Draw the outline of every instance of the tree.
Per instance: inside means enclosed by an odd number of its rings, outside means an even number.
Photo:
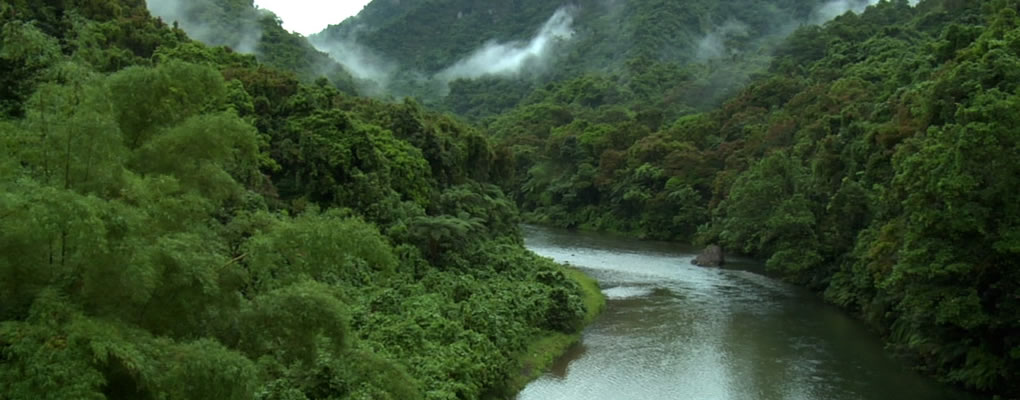
[[[245,246],[246,264],[249,270],[248,286],[255,293],[263,292],[305,280],[310,280],[330,284],[372,284],[394,270],[397,262],[392,249],[376,228],[355,217],[351,217],[340,211],[333,210],[321,214],[310,212],[292,220],[283,221],[251,238]]]
[[[44,71],[61,60],[60,47],[55,39],[45,34],[29,23],[20,21],[12,21],[1,24],[0,29],[1,34],[0,45],[0,68],[6,72],[0,79],[0,118],[9,116],[18,117],[23,115],[23,103],[31,94],[41,79]]]

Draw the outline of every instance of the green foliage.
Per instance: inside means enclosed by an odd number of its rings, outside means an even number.
[[[251,305],[251,309],[242,314],[241,319],[246,326],[243,332],[239,346],[254,359],[271,354],[275,361],[286,363],[299,361],[311,366],[318,355],[318,347],[324,347],[334,354],[341,354],[346,346],[348,333],[347,318],[343,303],[332,294],[329,285],[315,281],[304,281],[260,294]]]
[[[239,57],[237,53],[253,54],[253,58],[266,65],[289,71],[308,84],[322,77],[333,86],[349,94],[356,94],[355,81],[347,70],[324,53],[317,51],[302,35],[284,30],[281,20],[269,10],[257,8],[252,0],[177,0],[170,2],[145,2],[152,13],[174,27],[174,31],[182,34],[186,32],[193,38],[211,46],[225,46],[211,51],[221,53],[214,56],[220,60],[213,61],[223,66],[248,57]],[[182,43],[175,49],[160,49],[164,54],[171,53],[175,58],[192,62],[206,61],[210,61],[210,51],[204,48],[196,52],[193,43]]]
[[[820,26],[802,27],[781,43],[767,64],[737,55],[728,61],[746,71],[760,71],[751,84],[715,108],[708,86],[733,94],[742,84],[720,80],[721,63],[700,66],[669,60],[670,47],[698,36],[671,30],[642,9],[656,4],[658,13],[692,25],[707,25],[704,10],[738,3],[672,5],[659,2],[634,2],[626,10],[646,24],[633,32],[644,39],[632,43],[636,58],[616,57],[621,73],[564,73],[566,79],[537,85],[510,111],[482,120],[511,158],[511,172],[502,185],[531,222],[627,233],[642,237],[713,242],[766,260],[768,270],[825,294],[826,298],[855,312],[885,335],[893,349],[914,359],[918,365],[944,380],[979,391],[1013,397],[1020,393],[1015,339],[1018,280],[1014,261],[1017,247],[1016,170],[1016,116],[1020,61],[1016,1],[977,3],[928,0],[913,7],[904,1],[883,1],[859,15],[847,14]],[[742,52],[771,46],[734,35],[728,48]],[[752,30],[760,31],[761,18],[732,12]],[[484,107],[461,98],[454,101],[469,114]],[[779,7],[805,11],[804,4],[791,1]],[[584,60],[595,65],[608,65],[597,58]],[[469,87],[471,93],[485,93],[480,87]],[[656,37],[676,37],[670,44]]]
[[[574,335],[589,314],[575,281],[556,274],[557,266],[523,249],[516,206],[491,182],[505,168],[485,136],[454,119],[425,112],[416,103],[388,104],[349,97],[323,80],[311,85],[223,48],[206,48],[147,16],[140,0],[32,5],[18,1],[15,15],[5,2],[0,9],[4,30],[0,57],[3,115],[0,122],[0,315],[0,399],[432,399],[509,397],[518,354],[550,328]],[[271,31],[280,21],[265,21],[264,45],[299,48],[293,37]]]
[[[193,64],[172,61],[155,68],[130,67],[110,77],[111,100],[117,110],[117,123],[126,136],[126,141],[131,148],[136,149],[146,142],[160,130],[183,121],[193,116],[222,109],[227,91],[226,87],[221,76],[213,69]]]
[[[559,44],[548,73],[452,82],[449,97],[424,101],[481,122],[481,131],[449,116],[431,114],[412,99],[393,105],[348,96],[354,85],[350,76],[269,15],[257,15],[248,0],[193,0],[223,27],[257,26],[261,37],[257,57],[204,47],[147,15],[142,1],[71,1],[37,4],[16,0],[0,8],[0,321],[0,399],[45,398],[473,399],[511,397],[530,362],[523,352],[565,342],[597,312],[591,285],[524,250],[517,226],[519,219],[556,225],[623,232],[649,238],[715,242],[764,259],[769,270],[824,293],[827,299],[860,314],[898,350],[944,380],[990,394],[1020,396],[1016,255],[1020,250],[1017,184],[1020,35],[1016,1],[883,1],[863,13],[800,29],[780,44],[774,21],[808,19],[818,1],[747,2],[583,1],[577,4],[574,40]],[[442,0],[390,6],[374,1],[360,17],[330,29],[327,35],[350,35],[359,22],[380,28],[358,33],[385,56],[432,74],[491,39],[526,40],[558,5],[528,0],[481,8],[459,0]],[[435,88],[402,71],[395,84],[411,92]],[[714,56],[697,51],[711,35],[725,46]]]
[[[772,128],[758,139],[754,130],[745,135],[744,150],[753,146],[790,148],[753,163],[732,182],[705,236],[769,258],[768,267],[825,291],[828,299],[856,310],[887,335],[894,347],[915,355],[923,366],[946,380],[978,390],[1009,395],[1016,394],[1016,359],[1010,352],[1017,344],[1006,332],[1016,326],[1013,303],[1004,293],[1016,291],[1018,281],[1009,260],[1016,254],[1011,246],[1016,216],[1012,192],[1001,185],[1013,185],[1014,165],[1006,160],[1016,153],[1015,116],[1005,111],[1016,106],[1010,72],[1020,61],[1020,53],[1003,47],[1017,25],[1007,2],[981,7],[931,1],[912,10],[900,2],[883,3],[853,20],[840,18],[823,29],[795,34],[774,66],[776,72],[816,82],[788,98],[782,109],[796,120],[793,135],[776,142]],[[730,105],[724,116],[740,117],[740,109],[754,106],[754,96]],[[776,168],[782,159],[795,167]]]
[[[151,336],[148,332],[113,322],[87,317],[53,291],[45,291],[37,298],[28,319],[22,322],[7,321],[0,325],[0,344],[6,363],[21,366],[0,368],[0,380],[6,389],[4,396],[11,399],[34,398],[66,399],[79,398],[201,398],[250,399],[255,383],[255,367],[252,362],[214,341],[205,339],[189,342],[182,342]]]
[[[348,71],[329,56],[317,50],[302,36],[284,29],[280,20],[271,15],[264,15],[257,21],[261,30],[257,54],[259,61],[267,65],[293,72],[304,81],[309,82],[324,76],[334,87],[347,94],[357,94],[355,79]]]
[[[104,399],[99,391],[105,380],[102,373],[92,366],[87,349],[68,341],[70,337],[58,327],[75,316],[75,311],[53,292],[42,293],[34,307],[33,314],[39,320],[35,323],[15,321],[6,321],[0,324],[0,353],[7,364],[11,360],[25,367],[19,368],[8,367],[0,368],[0,381],[4,386],[4,399],[46,398],[51,399]]]
[[[811,203],[805,198],[807,173],[797,160],[782,152],[777,152],[766,157],[737,178],[730,190],[728,198],[719,206],[719,212],[726,216],[721,222],[720,238],[727,247],[740,249],[746,253],[772,253],[778,251],[782,243],[795,239],[800,240],[814,236],[815,217],[810,208]]]
[[[23,111],[20,106],[34,90],[41,78],[42,73],[49,67],[59,61],[60,48],[56,40],[42,32],[29,23],[18,21],[11,21],[3,24],[0,28],[0,66],[6,72],[0,80],[0,109],[0,116],[21,116]]]
[[[440,0],[436,1],[403,1],[398,8],[384,1],[369,5],[357,16],[331,26],[317,35],[317,41],[355,42],[394,66],[395,72],[383,84],[393,95],[422,97],[429,104],[473,118],[495,116],[520,105],[532,104],[530,93],[542,90],[547,83],[570,81],[580,75],[595,72],[615,75],[621,81],[602,87],[613,92],[626,84],[647,108],[657,107],[672,117],[672,112],[690,107],[709,107],[739,88],[750,74],[767,66],[769,52],[789,29],[805,23],[821,0],[784,0],[765,3],[745,0],[672,2],[659,0],[637,0],[624,3],[595,0],[581,0],[567,4],[528,0],[482,6],[468,0]],[[559,8],[567,11],[573,19],[571,38],[548,42],[553,50],[516,74],[449,81],[435,75],[493,42],[524,47]],[[599,100],[614,104],[615,99],[593,96],[585,99],[590,106]]]
[[[257,234],[248,240],[243,250],[246,255],[252,290],[260,292],[310,279],[319,282],[335,285],[341,283],[358,285],[371,284],[387,272],[392,272],[397,263],[391,247],[375,228],[355,218],[343,216],[339,211],[330,211],[321,215],[309,213],[296,218],[285,220],[266,228],[266,232]]]

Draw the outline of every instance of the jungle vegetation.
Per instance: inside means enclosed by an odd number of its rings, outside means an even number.
[[[984,393],[1020,397],[1020,232],[1020,120],[1016,118],[1020,97],[1020,2],[1009,0],[974,2],[956,0],[882,1],[859,14],[847,13],[822,24],[809,23],[817,1],[703,1],[677,2],[647,0],[625,2],[576,2],[575,37],[561,45],[547,72],[451,82],[449,95],[427,103],[478,124],[510,158],[510,172],[500,184],[531,223],[628,234],[642,238],[712,243],[765,260],[769,271],[809,288],[860,317],[887,339],[891,350],[944,381]],[[558,5],[535,1],[517,1],[489,7],[456,0],[412,3],[398,12],[385,13],[387,1],[374,1],[361,16],[326,30],[335,34],[359,25],[390,28],[359,30],[359,39],[383,54],[427,70],[449,64],[491,38],[525,40]],[[699,58],[700,39],[718,33],[724,53]],[[425,23],[459,13],[456,23],[433,27]],[[450,30],[435,40],[419,34],[421,29]]]
[[[483,119],[481,124],[513,159],[513,174],[502,186],[532,222],[556,226],[625,233],[646,238],[712,243],[765,260],[769,270],[819,293],[862,318],[887,339],[891,350],[945,381],[980,392],[1020,396],[1020,208],[1020,119],[1020,21],[1017,1],[966,2],[929,0],[912,7],[905,1],[883,1],[860,15],[845,14],[821,26],[804,26],[779,45],[766,69],[754,73],[750,84],[716,106],[705,108],[685,100],[705,96],[697,74],[687,81],[667,78],[677,72],[664,63],[637,62],[633,65],[666,78],[644,81],[617,74],[596,72],[541,86],[508,112]]]
[[[303,84],[296,73],[258,63],[254,57],[192,41],[184,32],[150,16],[141,0],[17,2],[0,5],[0,399],[450,399],[505,398],[517,390],[533,343],[557,337],[562,347],[598,309],[601,294],[570,271],[523,249],[516,206],[494,184],[506,173],[505,160],[478,130],[448,117],[428,112],[412,101],[390,104],[346,95],[325,78]]]
[[[452,81],[444,97],[416,79],[415,72],[435,73],[491,39],[524,40],[560,5],[538,0],[505,1],[486,9],[468,0],[375,0],[362,14],[321,34],[339,39],[356,31],[359,42],[400,64],[390,102],[353,96],[357,78],[316,77],[297,54],[312,54],[303,38],[280,30],[255,57],[201,44],[148,14],[141,0],[54,0],[41,4],[17,0],[0,5],[0,194],[0,384],[7,385],[6,398],[502,398],[513,393],[523,351],[539,337],[576,332],[596,306],[568,271],[523,250],[518,222],[623,233],[645,238],[712,243],[760,258],[771,272],[811,289],[864,320],[886,339],[890,349],[942,380],[989,396],[1020,397],[1020,193],[1020,1],[892,0],[819,24],[807,23],[820,1],[577,1],[576,38],[561,44],[551,68],[542,73]],[[720,32],[727,52],[700,58],[695,47],[712,32]],[[744,29],[718,30],[736,19]]]

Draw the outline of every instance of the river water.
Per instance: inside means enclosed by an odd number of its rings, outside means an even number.
[[[881,341],[861,324],[810,293],[754,272],[762,268],[749,260],[733,260],[724,268],[707,268],[690,265],[694,250],[673,244],[652,243],[593,234],[567,232],[525,226],[526,246],[536,253],[578,267],[598,280],[608,300],[606,311],[584,332],[582,342],[570,349],[547,374],[527,386],[518,396],[518,400],[653,400],[664,399],[719,400],[808,400],[946,400],[971,399],[917,374],[885,353]]]

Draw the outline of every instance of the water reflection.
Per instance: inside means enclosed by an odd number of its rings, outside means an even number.
[[[881,343],[858,323],[801,290],[750,271],[760,268],[747,260],[736,259],[727,269],[700,268],[689,264],[694,249],[663,243],[648,243],[600,235],[579,234],[526,227],[527,246],[542,255],[578,266],[599,280],[609,300],[605,314],[584,332],[583,343],[571,349],[553,368],[550,373],[529,385],[519,396],[519,400],[626,399],[789,399],[845,400],[896,399],[942,400],[966,398],[911,372],[884,354]]]

